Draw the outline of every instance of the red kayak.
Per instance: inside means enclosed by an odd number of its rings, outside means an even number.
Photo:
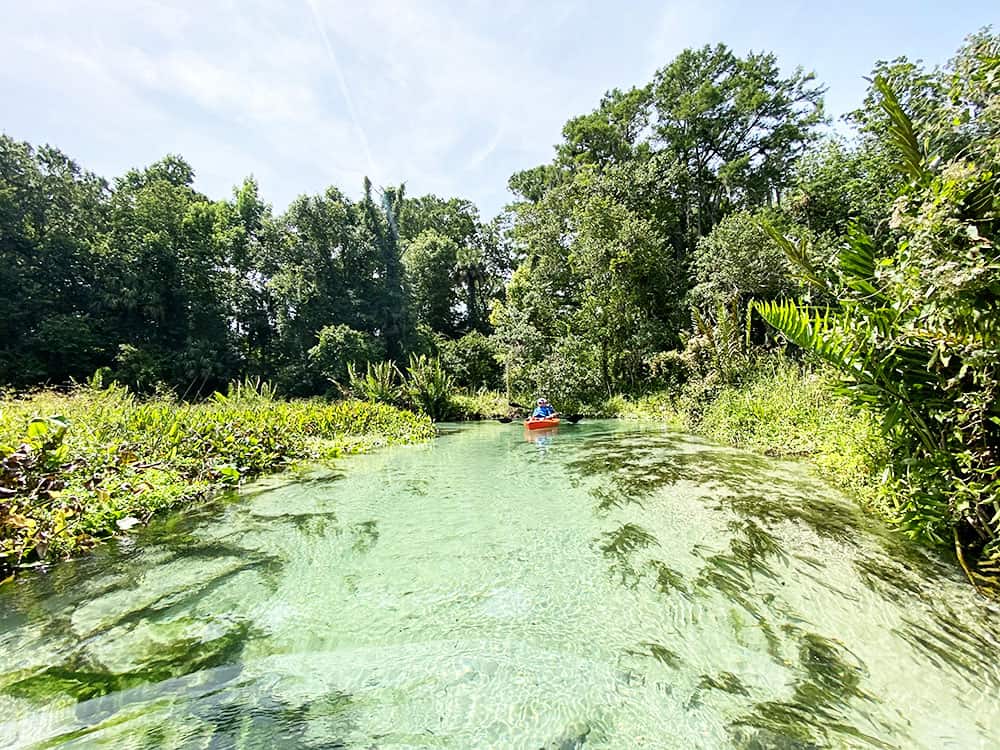
[[[527,429],[533,430],[558,427],[560,421],[558,417],[546,417],[544,418],[529,418],[525,420],[524,424]]]

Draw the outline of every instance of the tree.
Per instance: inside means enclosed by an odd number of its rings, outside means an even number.
[[[792,278],[790,265],[780,247],[762,227],[759,216],[743,211],[728,215],[707,235],[699,241],[695,255],[693,269],[697,284],[691,291],[691,302],[704,310],[716,310],[720,304],[728,308],[735,306],[738,311],[744,311],[750,299],[765,300],[793,297],[800,289]]]
[[[447,238],[460,247],[476,244],[481,223],[478,209],[472,202],[460,198],[442,199],[432,194],[413,198],[406,198],[401,202],[400,219],[400,238],[405,243],[415,239],[425,231],[430,229]]]
[[[557,165],[541,165],[536,167],[520,171],[512,175],[508,181],[508,188],[511,192],[529,202],[539,202],[548,190],[560,184],[565,178],[564,170]]]
[[[207,388],[220,387],[235,373],[235,360],[227,317],[225,289],[216,270],[226,265],[225,228],[227,210],[193,190],[193,169],[179,157],[169,156],[143,170],[132,170],[117,181],[112,199],[109,227],[101,243],[112,262],[115,276],[114,292],[109,291],[108,305],[115,320],[119,345],[127,345],[143,352],[150,361],[157,362],[158,379],[180,387],[185,392],[196,394]]]
[[[382,361],[384,355],[380,343],[370,334],[355,330],[344,324],[323,327],[318,333],[318,343],[308,351],[310,364],[332,383],[343,385],[348,382],[350,368],[363,366],[370,362]]]
[[[889,228],[887,217],[891,214],[891,207],[904,182],[887,149],[870,138],[852,145],[842,140],[831,138],[820,142],[800,159],[795,168],[793,182],[783,207],[790,219],[809,228],[819,239],[821,244],[830,248],[842,238],[853,223],[859,225],[880,241],[888,240]]]
[[[682,182],[677,187],[683,193],[685,225],[694,238],[706,234],[732,208],[754,208],[779,202],[790,181],[791,165],[812,137],[812,129],[822,121],[822,87],[814,83],[814,76],[797,69],[790,77],[782,77],[774,54],[752,53],[741,59],[723,45],[683,51],[674,61],[656,73],[651,89],[656,145],[670,152],[682,168]]]
[[[408,244],[403,255],[403,264],[406,283],[410,296],[412,310],[418,324],[423,324],[436,332],[450,335],[455,332],[455,318],[453,290],[453,281],[459,249],[455,242],[433,229],[426,229]]]
[[[497,358],[498,350],[496,341],[480,332],[474,330],[455,340],[443,339],[439,340],[437,345],[439,358],[442,366],[456,385],[471,389],[485,388],[496,389],[501,388],[501,370]]]
[[[676,340],[681,319],[676,315],[685,287],[683,267],[675,263],[672,243],[642,209],[649,204],[624,195],[633,191],[638,172],[621,164],[605,168],[581,167],[571,180],[546,192],[539,202],[517,204],[513,241],[524,258],[508,284],[506,303],[494,311],[493,319],[507,354],[507,377],[524,391],[553,387],[552,373],[572,367],[592,369],[565,382],[577,382],[587,393],[569,393],[560,387],[561,396],[577,400],[593,400],[597,395],[638,386],[645,356]],[[562,345],[572,340],[573,352]]]
[[[405,192],[404,187],[383,189],[379,206],[373,199],[371,182],[366,177],[364,185],[364,196],[363,205],[364,225],[378,252],[379,262],[377,273],[381,283],[377,300],[377,314],[379,329],[385,343],[387,356],[393,361],[400,361],[403,353],[403,344],[406,334],[406,318],[405,295],[403,287],[402,249],[400,239],[400,220]]]
[[[243,372],[260,377],[273,377],[271,361],[276,353],[277,339],[275,334],[276,302],[269,286],[267,272],[273,273],[280,253],[283,236],[268,204],[260,199],[258,182],[250,176],[234,192],[234,203],[220,206],[227,214],[221,223],[227,227],[226,246],[228,260],[224,279],[227,289],[225,295],[228,301],[229,323],[235,339],[236,354]]]
[[[631,89],[625,93],[616,88],[605,94],[596,110],[589,114],[573,118],[567,122],[562,131],[564,142],[557,147],[557,161],[570,166],[621,164],[635,158],[641,145],[640,139],[649,123],[650,114],[649,107],[650,92],[648,87]]]
[[[106,182],[85,171],[58,150],[46,146],[37,150],[0,134],[0,290],[0,381],[24,385],[47,379],[60,380],[89,373],[109,361],[111,347],[106,335],[106,322],[99,303],[104,283],[104,263],[94,248],[94,241],[106,218],[108,190]]]

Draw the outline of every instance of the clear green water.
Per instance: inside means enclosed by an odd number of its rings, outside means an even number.
[[[135,538],[0,589],[0,747],[405,748],[995,748],[1000,746],[1000,613],[974,598],[952,568],[875,529],[799,467],[724,449],[655,428],[611,423],[585,423],[532,443],[516,424],[448,428],[432,443],[345,460],[337,472],[256,484],[238,502],[161,522]]]

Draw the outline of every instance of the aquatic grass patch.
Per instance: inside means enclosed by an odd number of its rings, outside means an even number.
[[[193,502],[259,474],[281,469],[299,460],[325,460],[390,444],[411,442],[431,437],[435,431],[428,418],[383,404],[354,401],[277,400],[263,384],[244,383],[201,403],[187,403],[168,397],[141,400],[121,387],[81,387],[69,392],[42,391],[0,400],[0,571],[69,555],[92,546],[98,540],[144,522],[160,510]]]

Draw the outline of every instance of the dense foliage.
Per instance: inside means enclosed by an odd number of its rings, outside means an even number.
[[[286,467],[295,460],[326,459],[384,444],[414,441],[430,437],[434,431],[428,419],[390,406],[351,401],[330,404],[320,400],[278,400],[265,384],[247,381],[198,404],[182,404],[171,398],[138,399],[122,387],[81,387],[66,395],[46,390],[23,398],[0,400],[0,573],[30,561],[62,556],[91,546],[96,540],[145,521],[158,510],[195,500],[218,488],[235,485],[243,478]]]
[[[483,224],[470,202],[425,196],[408,200],[402,188],[382,190],[379,197],[367,182],[361,202],[353,202],[337,189],[296,199],[280,217],[262,202],[254,179],[245,180],[229,201],[211,201],[193,189],[194,170],[179,157],[171,156],[145,169],[131,171],[111,184],[83,170],[54,148],[33,148],[0,135],[0,379],[0,383],[22,386],[90,377],[96,369],[109,366],[117,380],[142,393],[164,385],[190,397],[208,394],[236,377],[261,377],[274,382],[285,395],[314,395],[346,382],[348,364],[389,358],[402,363],[408,353],[425,353],[469,331],[483,331],[489,308],[509,264],[495,228]]]
[[[913,123],[885,77],[874,82],[888,126],[887,133],[907,182],[896,201],[891,221],[894,246],[883,256],[874,240],[859,226],[849,231],[834,268],[816,268],[799,248],[780,236],[776,238],[812,282],[837,301],[830,310],[819,310],[794,301],[758,305],[763,316],[795,342],[839,369],[845,389],[861,404],[878,413],[893,444],[892,477],[897,489],[896,513],[900,523],[910,534],[940,543],[953,536],[960,555],[965,548],[979,559],[979,571],[969,571],[978,580],[996,582],[987,573],[1000,573],[1000,401],[996,374],[1000,371],[1000,259],[995,242],[1000,203],[1000,48],[995,39],[977,38],[956,60],[948,97],[935,108],[925,110],[923,123]],[[992,92],[982,91],[983,82],[992,82]]]

